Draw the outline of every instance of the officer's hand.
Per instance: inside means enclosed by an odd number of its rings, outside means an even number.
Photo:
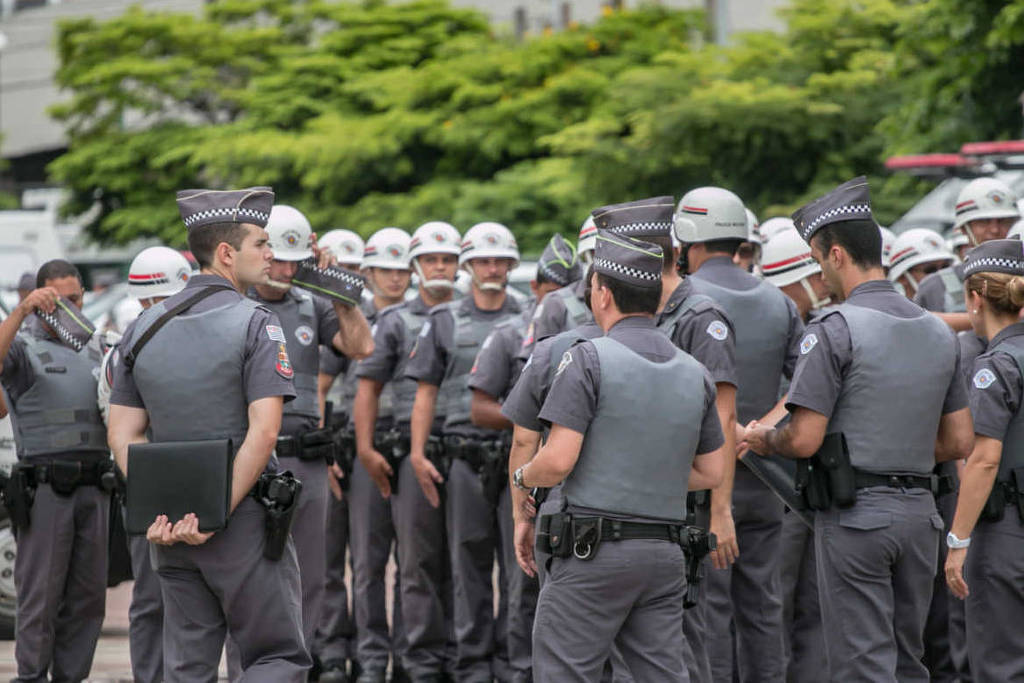
[[[315,261],[318,267],[322,269],[335,265],[337,261],[336,257],[329,250],[320,248],[317,243],[316,233],[312,233],[311,238],[311,245]]]
[[[151,525],[147,531],[146,537],[149,542],[160,545],[171,545],[174,543],[172,535],[172,525],[169,521],[166,515],[159,515]]]
[[[537,568],[535,560],[534,549],[535,526],[533,520],[525,521],[517,521],[514,526],[514,546],[517,563],[528,576],[535,577],[537,573]]]
[[[735,439],[736,455],[737,459],[741,459],[749,451],[749,447],[745,442],[747,434],[747,428],[737,423],[735,425]]]
[[[734,520],[730,509],[726,508],[721,510],[713,508],[711,513],[710,530],[717,537],[717,549],[710,553],[712,564],[715,569],[727,569],[739,556],[739,551]]]
[[[968,587],[963,576],[963,568],[967,554],[968,548],[950,548],[948,551],[945,566],[945,574],[947,583],[952,593],[957,597],[961,599],[965,599],[969,593]]]
[[[26,297],[18,306],[22,311],[23,315],[27,315],[32,313],[37,309],[47,313],[51,313],[55,310],[60,294],[52,287],[42,287],[31,292]]]
[[[344,473],[335,462],[327,466],[328,472],[327,481],[330,492],[337,501],[343,500],[343,492],[339,480],[344,478]]]
[[[766,436],[773,428],[761,425],[756,420],[750,422],[746,428],[743,446],[757,454],[765,455],[769,454],[769,449]]]
[[[369,451],[358,453],[359,460],[364,466],[383,497],[386,499],[391,495],[390,478],[393,474],[393,469],[381,453],[376,450],[371,449]]]
[[[425,496],[432,507],[437,508],[440,504],[440,497],[437,489],[437,485],[441,484],[445,481],[440,473],[426,457],[420,454],[416,455],[410,454],[410,463],[412,466],[418,482]]]
[[[532,495],[527,495],[522,498],[518,507],[518,514],[513,516],[517,519],[532,520],[536,517],[537,510],[536,507],[536,502]]]
[[[202,545],[212,537],[213,533],[204,533],[199,531],[199,526],[198,517],[193,513],[188,513],[180,520],[175,524],[171,532],[174,542],[183,542],[189,545]]]

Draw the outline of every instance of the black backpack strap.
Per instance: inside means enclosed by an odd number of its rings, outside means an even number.
[[[199,302],[218,292],[226,290],[230,288],[216,286],[207,286],[193,296],[186,299],[164,313],[146,329],[127,354],[125,354],[122,360],[128,370],[132,370],[136,359],[141,350],[156,333],[168,322],[173,318],[187,310]]]

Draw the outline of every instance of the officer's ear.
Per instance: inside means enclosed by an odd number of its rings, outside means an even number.
[[[235,258],[236,251],[228,242],[219,242],[215,248],[214,253],[216,263],[217,262],[229,266],[233,265]]]

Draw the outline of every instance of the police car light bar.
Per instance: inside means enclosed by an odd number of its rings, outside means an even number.
[[[1024,140],[1009,140],[1007,141],[998,141],[967,143],[962,146],[960,152],[961,155],[978,157],[1014,155],[1024,154]]]
[[[942,177],[954,175],[960,175],[976,164],[972,160],[956,153],[940,153],[936,154],[903,155],[891,157],[886,160],[885,165],[889,171],[898,172],[906,172],[916,175],[923,176]]]

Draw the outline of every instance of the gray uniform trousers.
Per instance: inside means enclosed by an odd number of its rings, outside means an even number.
[[[316,627],[319,622],[324,593],[325,573],[325,539],[328,489],[326,479],[326,463],[322,460],[303,460],[293,457],[279,459],[281,468],[292,472],[303,485],[292,523],[291,535],[295,548],[299,570],[302,595],[302,617],[304,642],[311,644],[314,638]],[[240,653],[230,633],[226,643],[226,656],[230,681],[239,681],[242,673]]]
[[[981,683],[1024,681],[1024,632],[1020,628],[1020,619],[1024,609],[1024,527],[1014,506],[1006,506],[1004,518],[997,522],[980,521],[971,535],[972,543],[968,550],[964,571],[964,577],[970,591],[966,601],[967,642],[972,680]]]
[[[163,629],[164,609],[159,578],[153,566],[151,555],[151,545],[145,536],[133,536],[128,538],[134,579],[131,604],[129,608],[129,641],[132,670],[135,683],[159,683],[163,678]]]
[[[446,484],[446,519],[453,580],[453,600],[456,647],[455,677],[459,682],[506,681],[509,677],[506,649],[507,622],[506,575],[496,507],[485,498],[480,478],[467,463],[459,459],[453,459]],[[499,565],[499,613],[494,616],[493,571],[496,554]]]
[[[200,546],[177,545],[156,547],[156,556],[164,603],[164,681],[217,681],[220,656],[226,634],[229,630],[239,650],[243,682],[304,682],[312,662],[302,637],[301,586],[294,544],[289,540],[283,557],[277,562],[263,558],[265,511],[254,499],[247,497],[236,508],[227,527]]]
[[[342,662],[355,656],[355,627],[351,616],[346,578],[346,569],[348,565],[349,527],[349,512],[348,493],[346,490],[341,500],[335,499],[333,495],[328,495],[325,543],[325,588],[319,623],[316,630],[313,649],[322,662]]]
[[[784,677],[781,586],[779,574],[779,544],[782,532],[783,504],[740,462],[737,466],[733,496],[733,512],[740,555],[732,566],[723,570],[710,569],[707,576],[707,633],[706,646],[711,665],[712,679],[718,683],[733,683],[735,670],[741,683],[753,681],[782,681]],[[735,638],[731,633],[733,623],[735,627]]]
[[[353,610],[357,636],[355,656],[363,670],[385,670],[393,651],[397,662],[405,648],[401,614],[400,575],[396,575],[391,630],[388,625],[386,602],[385,571],[392,549],[394,530],[390,503],[383,497],[358,458],[353,465],[352,477],[347,494],[349,499],[349,540],[353,565],[352,589],[353,593]]]
[[[684,660],[683,601],[685,586],[685,560],[679,545],[650,539],[602,543],[592,560],[584,561],[572,557],[552,560],[540,593],[535,622],[533,647],[534,659],[533,673],[536,683],[596,682],[600,680],[610,649],[616,645],[633,677],[640,683],[655,683],[690,680]]]
[[[712,679],[711,667],[707,646],[707,596],[708,592],[707,579],[701,584],[697,599],[697,606],[684,610],[683,629],[686,642],[684,656],[691,683],[711,683]],[[710,507],[697,507],[693,521],[696,526],[706,529],[710,528]],[[704,577],[708,577],[714,570],[709,556],[703,560],[704,568]],[[613,666],[616,662],[615,658],[617,652],[613,651]]]
[[[963,622],[964,604],[949,591],[945,578],[945,564],[947,547],[944,541],[940,541],[932,596],[924,633],[924,661],[929,671],[932,683],[953,683],[970,680],[966,675],[966,641]],[[955,510],[957,495],[951,492],[935,500],[944,524],[944,530],[950,530]]]
[[[398,490],[391,495],[391,511],[398,552],[402,558],[399,568],[402,619],[406,646],[401,655],[403,667],[412,677],[445,672],[451,642],[450,599],[445,593],[448,570],[447,548],[445,542],[444,507],[433,508],[423,494],[408,456],[401,460],[398,469]]]
[[[502,492],[498,509],[499,527],[507,581],[506,589],[508,598],[507,627],[507,643],[508,661],[512,683],[530,683],[532,679],[532,636],[536,607],[539,591],[539,583],[537,578],[528,576],[519,566],[515,556],[514,537],[514,527],[509,489],[506,487]]]
[[[816,513],[815,534],[820,599],[831,681],[900,681],[929,681],[929,675],[922,662],[924,626],[931,597],[938,545],[943,524],[931,493],[921,489],[904,490],[878,487],[859,490],[855,506],[841,510],[837,508]]]
[[[787,661],[786,674],[787,683],[814,683],[821,680],[824,671],[828,671],[818,591],[817,570],[813,531],[804,524],[796,514],[788,513],[784,516],[781,542],[778,550],[781,557],[780,572],[782,587],[784,635]]]
[[[47,483],[37,487],[29,528],[18,531],[14,578],[17,596],[15,657],[18,670],[18,681],[46,681],[48,670],[53,681],[81,681],[89,674],[104,615],[108,561],[108,536],[110,496],[94,486],[82,486],[66,497],[55,493]]]

